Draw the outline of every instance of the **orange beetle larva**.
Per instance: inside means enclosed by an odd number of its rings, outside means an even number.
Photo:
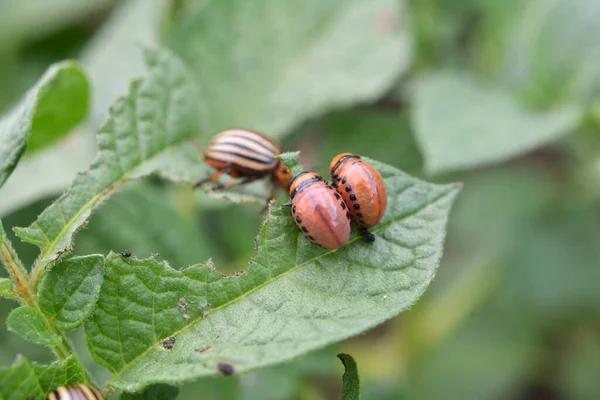
[[[321,175],[311,172],[303,172],[295,177],[290,186],[289,192],[292,200],[290,204],[292,216],[296,224],[308,239],[314,243],[328,249],[335,249],[340,248],[347,244],[351,236],[350,214],[341,196],[330,186],[325,183]]]
[[[353,220],[359,225],[361,236],[370,241],[374,241],[375,236],[367,230],[378,223],[385,213],[387,204],[387,190],[382,177],[377,169],[356,155],[349,153],[342,153],[334,157],[330,165],[330,171],[333,181],[332,185],[343,198],[347,205]]]

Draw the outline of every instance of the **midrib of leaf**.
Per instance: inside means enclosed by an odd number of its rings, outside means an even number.
[[[87,171],[79,174],[69,190],[42,213],[38,219],[27,228],[14,228],[17,235],[27,242],[38,245],[42,250],[34,265],[32,279],[34,286],[45,272],[44,267],[71,246],[72,239],[78,227],[85,223],[86,216],[90,215],[94,206],[110,195],[128,181],[167,168],[159,159],[193,138],[201,127],[198,118],[198,87],[182,62],[167,51],[146,51],[147,63],[149,67],[148,75],[144,78],[133,81],[128,94],[119,98],[111,109],[107,121],[100,131],[98,156]],[[65,218],[63,210],[65,204],[69,209],[69,217]],[[182,103],[182,95],[186,95],[187,103]]]
[[[40,392],[40,393],[44,393],[44,391],[41,385],[41,383],[37,374],[36,374],[32,364],[28,363],[27,362],[27,366],[31,373],[35,378],[35,382]]]
[[[172,333],[172,337],[186,331],[203,320],[207,315],[224,309],[234,304],[255,292],[272,283],[278,279],[287,275],[302,267],[328,255],[336,253],[340,249],[333,249],[317,255],[305,261],[290,268],[274,277],[270,278],[253,288],[243,293],[239,296],[207,312],[204,317],[201,316],[193,320],[182,328]],[[396,219],[392,219],[370,230],[370,232],[375,233],[393,224],[395,224],[420,213],[444,198],[455,193],[448,185],[449,189],[433,199],[424,206],[419,208]],[[118,379],[127,369],[130,365],[135,363],[140,359],[150,352],[162,342],[156,341],[153,345],[137,356],[128,363],[124,362],[122,350],[120,356],[124,366],[119,373],[113,375],[113,379]],[[265,241],[268,236],[266,233],[269,229],[269,225],[271,210],[263,228],[265,231]],[[413,182],[394,195],[398,196],[417,184]],[[346,246],[350,246],[352,243],[363,240],[359,235],[350,240]],[[296,246],[296,260],[298,260],[298,251],[300,247]],[[156,295],[153,291],[153,303]],[[269,271],[271,271],[271,266],[269,262]],[[299,232],[298,239],[302,236]],[[122,344],[120,341],[120,348],[122,349]],[[248,268],[253,268],[251,264]],[[208,298],[208,292],[205,297]],[[207,274],[209,270],[207,267]]]
[[[47,239],[47,245],[36,261],[34,265],[34,270],[37,271],[41,264],[45,263],[45,260],[49,259],[54,252],[57,245],[79,218],[89,210],[101,199],[108,196],[129,180],[131,175],[138,171],[143,165],[149,163],[164,152],[192,138],[192,134],[188,137],[183,137],[168,145],[163,147],[161,151],[147,159],[143,159],[136,167],[131,169],[120,178],[112,183],[109,187],[105,189],[96,195],[81,208],[75,216],[65,223],[54,241],[50,241],[43,229],[36,219],[35,224]],[[61,215],[65,218],[58,200],[57,206],[61,211]],[[33,274],[33,281],[36,281],[36,274]],[[98,159],[94,164],[100,160]]]

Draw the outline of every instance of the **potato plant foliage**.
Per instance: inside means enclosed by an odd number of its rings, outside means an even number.
[[[245,270],[232,275],[223,274],[211,262],[178,266],[159,256],[147,258],[123,256],[118,248],[107,254],[73,254],[77,231],[91,221],[98,206],[130,181],[157,174],[189,190],[193,182],[207,172],[198,151],[218,129],[245,123],[279,138],[300,122],[331,108],[377,99],[406,67],[409,53],[406,25],[384,18],[403,15],[401,3],[393,0],[323,2],[319,0],[279,2],[238,0],[230,2],[211,2],[186,16],[176,29],[171,49],[158,47],[142,49],[148,72],[132,82],[125,96],[116,99],[97,135],[97,159],[28,227],[11,227],[20,239],[41,249],[30,269],[23,264],[0,223],[0,257],[10,277],[0,280],[0,295],[18,302],[7,321],[8,329],[32,343],[48,347],[58,360],[42,366],[20,358],[10,367],[0,370],[0,399],[43,398],[59,385],[94,382],[64,333],[84,326],[86,344],[94,362],[110,372],[110,378],[101,385],[109,396],[119,389],[125,399],[147,390],[155,398],[167,398],[177,392],[167,386],[211,376],[241,374],[269,365],[291,361],[299,356],[365,332],[413,306],[435,276],[442,254],[449,211],[461,187],[456,184],[433,184],[411,176],[394,167],[365,157],[381,172],[388,190],[388,209],[382,221],[370,231],[377,237],[374,243],[367,243],[355,234],[345,248],[330,251],[311,244],[296,227],[287,209],[272,201],[256,238],[256,253]],[[0,154],[10,155],[0,161],[0,186],[14,170],[29,143],[32,149],[51,145],[81,121],[87,107],[88,83],[78,63],[55,64],[0,124]],[[346,387],[355,379],[354,388],[346,388],[344,398],[358,398],[358,378],[354,361],[347,357]],[[286,153],[283,158],[292,171],[301,170],[297,153]],[[276,29],[286,32],[278,41],[268,42]],[[223,23],[240,30],[221,30]],[[253,67],[237,70],[242,61]],[[178,230],[177,226],[164,225],[163,230]],[[256,54],[270,57],[259,63]]]

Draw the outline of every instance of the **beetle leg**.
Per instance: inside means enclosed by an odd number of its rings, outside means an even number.
[[[275,197],[275,195],[277,188],[277,183],[273,182],[269,196],[266,201],[265,206],[261,209],[261,213],[263,213],[268,210],[269,204]]]
[[[292,202],[287,203],[280,205],[283,207],[292,207]]]
[[[366,240],[370,242],[374,242],[375,238],[375,236],[365,228],[361,228],[363,227],[359,228],[359,234]]]
[[[201,186],[208,182],[213,182],[217,180],[218,178],[224,174],[228,174],[232,171],[229,169],[222,169],[224,170],[219,170],[217,171],[205,178],[197,181],[194,186],[197,187]]]
[[[226,184],[220,184],[213,187],[212,188],[213,191],[217,191],[230,189],[230,188],[246,184],[252,182],[258,178],[256,177],[245,177],[245,178],[239,181]]]

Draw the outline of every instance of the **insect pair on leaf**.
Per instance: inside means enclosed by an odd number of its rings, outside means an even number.
[[[222,190],[241,185],[269,176],[273,185],[269,199],[273,198],[278,185],[289,192],[292,201],[284,205],[291,208],[291,214],[296,224],[309,240],[327,249],[341,248],[348,243],[351,233],[351,219],[356,222],[362,237],[371,242],[376,238],[367,230],[376,224],[384,215],[387,203],[387,191],[381,174],[371,165],[356,155],[348,153],[341,153],[333,159],[330,165],[331,185],[327,184],[319,174],[312,172],[303,172],[294,177],[289,170],[277,156],[282,152],[280,144],[264,135],[247,130],[233,129],[221,132],[212,139],[204,153],[205,162],[217,170],[205,179],[197,181],[197,186],[216,181],[223,173],[242,180],[236,182],[214,186],[212,190]]]

